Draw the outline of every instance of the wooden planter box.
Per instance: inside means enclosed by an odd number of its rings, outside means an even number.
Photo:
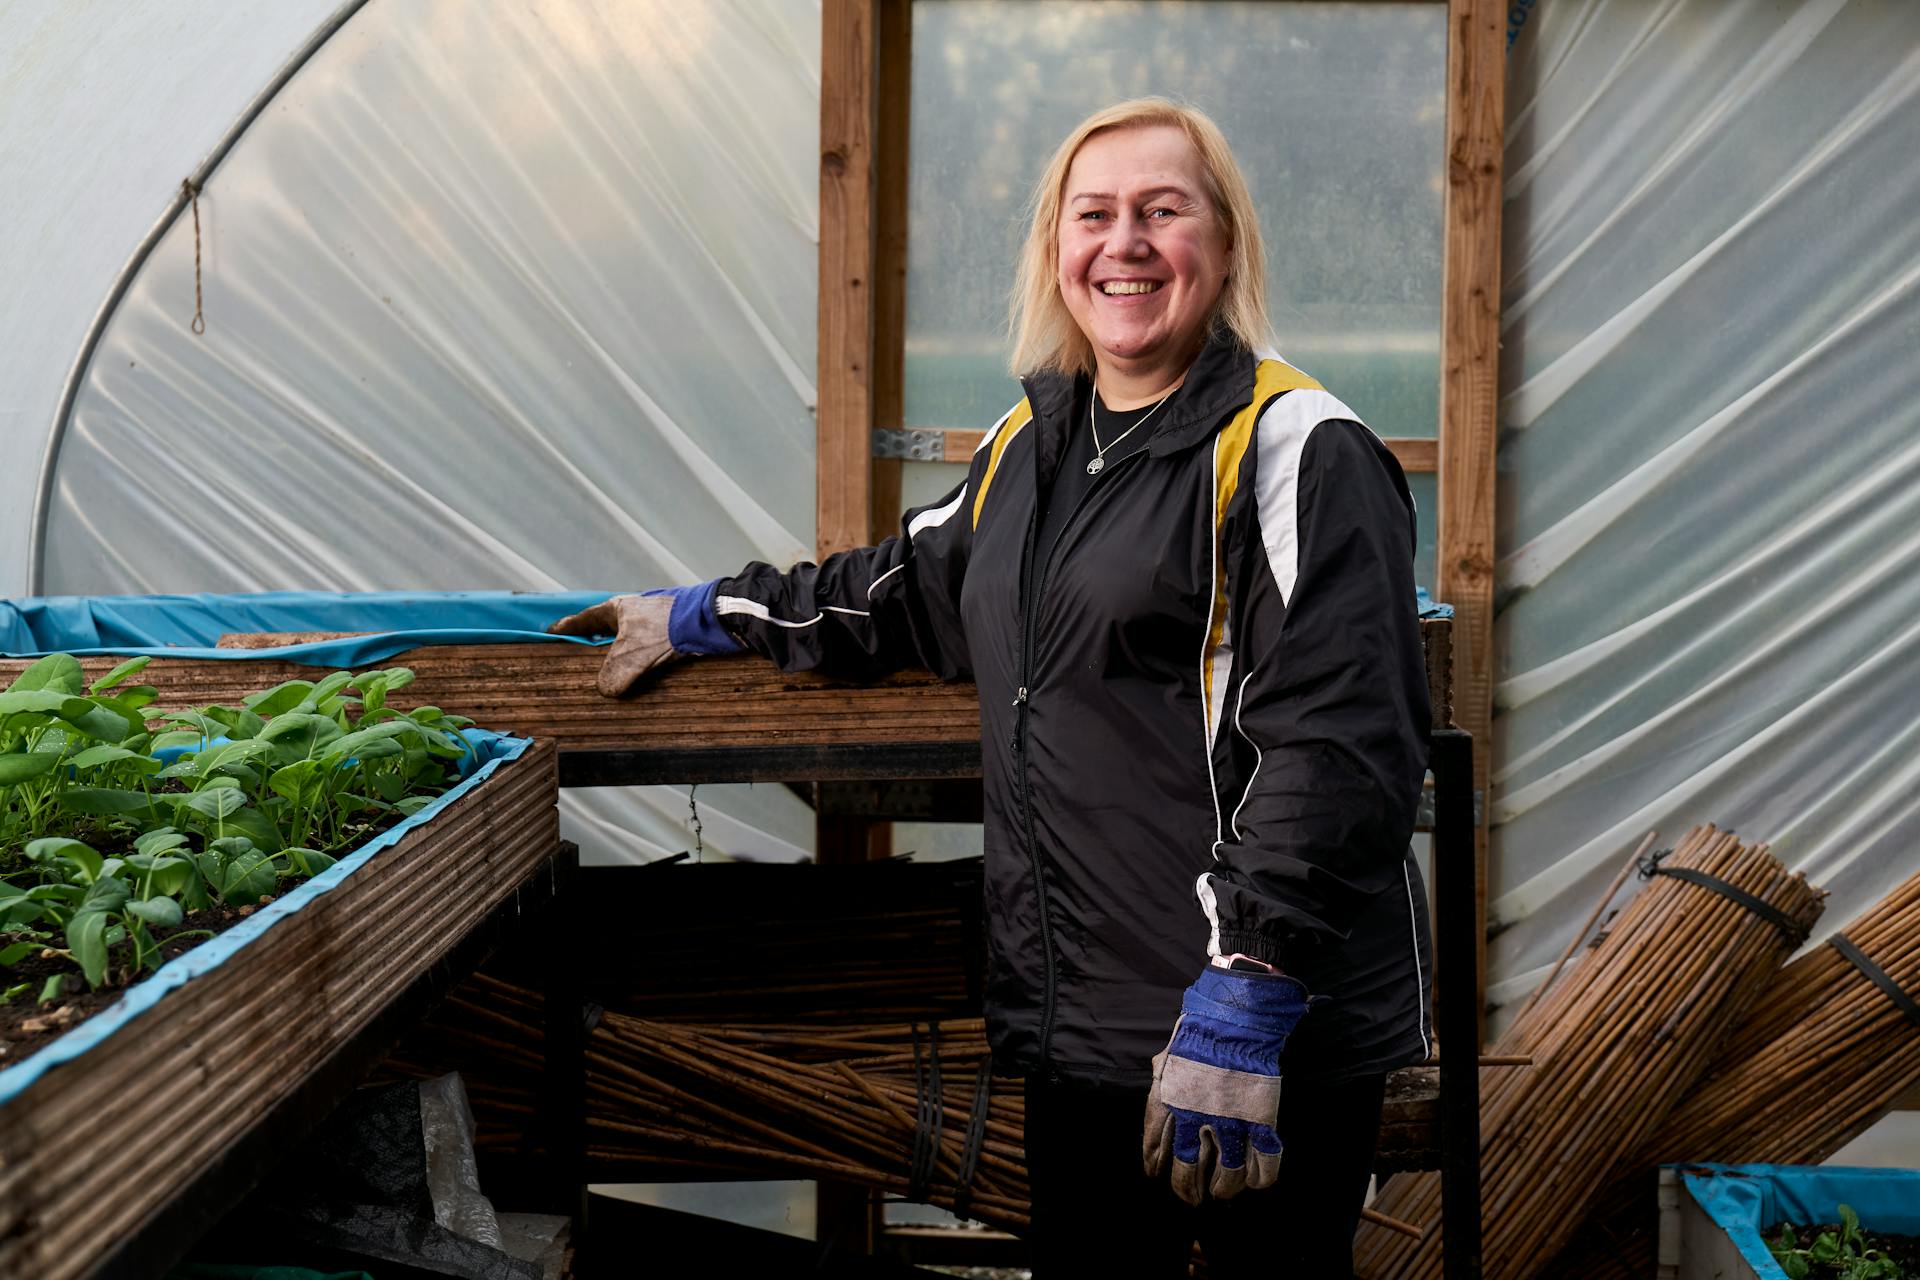
[[[0,1275],[48,1280],[102,1273],[139,1274],[168,1260],[127,1256],[130,1246],[167,1214],[216,1215],[230,1205],[204,1205],[185,1193],[284,1104],[293,1105],[311,1074],[328,1069],[384,1023],[381,1013],[441,967],[468,936],[544,884],[559,849],[555,751],[550,743],[525,743],[460,784],[385,848],[377,840],[327,874],[290,892],[238,927],[168,965],[114,1006],[0,1074]]]

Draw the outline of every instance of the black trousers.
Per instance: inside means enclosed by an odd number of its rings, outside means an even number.
[[[1285,1151],[1276,1185],[1195,1209],[1175,1198],[1166,1181],[1145,1178],[1141,1150],[1146,1091],[1118,1090],[1027,1080],[1026,1148],[1031,1188],[1035,1280],[1071,1280],[1083,1277],[1185,1277],[1193,1243],[1198,1240],[1215,1280],[1345,1280],[1352,1275],[1352,1243],[1366,1191],[1380,1126],[1385,1076],[1373,1075],[1353,1081],[1285,1081],[1278,1127]]]

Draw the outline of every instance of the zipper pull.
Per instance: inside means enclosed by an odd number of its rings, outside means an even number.
[[[1019,708],[1028,702],[1028,690],[1024,685],[1017,689],[1017,694],[1012,704],[1016,709]]]

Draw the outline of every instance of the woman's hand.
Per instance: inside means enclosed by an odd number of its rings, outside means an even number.
[[[595,682],[600,695],[614,699],[629,694],[647,673],[678,656],[669,638],[669,625],[675,598],[670,594],[622,594],[558,621],[546,628],[549,634],[585,637],[613,634],[615,638]]]

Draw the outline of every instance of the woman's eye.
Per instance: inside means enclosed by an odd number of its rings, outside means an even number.
[[[1102,220],[1107,216],[1104,211],[1093,210],[1080,213],[1080,220],[1085,221],[1091,221]]]
[[[1156,208],[1148,211],[1146,216],[1150,219],[1156,219],[1163,220],[1170,219],[1175,216],[1175,211],[1170,208]]]

